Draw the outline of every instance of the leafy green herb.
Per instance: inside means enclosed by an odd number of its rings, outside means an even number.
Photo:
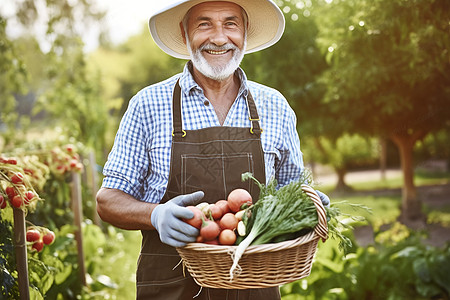
[[[233,264],[230,270],[230,278],[232,279],[238,263],[246,248],[251,245],[257,245],[274,242],[278,242],[295,238],[310,232],[318,223],[318,216],[316,208],[313,202],[309,197],[302,189],[302,184],[311,184],[310,176],[306,173],[297,181],[292,182],[278,189],[276,180],[271,180],[267,186],[263,185],[254,178],[251,173],[246,173],[242,175],[242,180],[253,179],[260,188],[260,196],[257,202],[246,209],[243,219],[246,229],[247,235],[241,240],[234,254]],[[350,239],[343,235],[341,231],[352,227],[349,224],[343,221],[341,217],[351,217],[342,213],[336,205],[332,205],[326,208],[328,227],[328,232],[331,237],[339,239],[340,247],[345,253],[352,245]]]

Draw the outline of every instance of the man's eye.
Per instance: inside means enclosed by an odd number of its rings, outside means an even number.
[[[204,23],[199,23],[199,25],[197,26],[201,27],[205,27],[209,25],[207,22],[202,22]]]

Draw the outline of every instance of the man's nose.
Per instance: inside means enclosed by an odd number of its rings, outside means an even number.
[[[224,29],[220,26],[216,26],[210,36],[210,42],[218,46],[221,46],[227,43],[228,42],[228,38],[224,31]]]

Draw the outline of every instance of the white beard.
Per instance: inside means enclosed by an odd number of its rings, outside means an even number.
[[[234,44],[228,43],[220,47],[212,44],[205,44],[201,46],[194,52],[191,47],[188,37],[186,35],[187,47],[190,54],[193,65],[200,73],[209,78],[218,81],[222,81],[232,75],[236,71],[240,64],[244,56],[245,51],[247,43],[245,37],[243,46],[242,50],[235,46]],[[214,66],[210,65],[203,55],[202,51],[205,50],[221,51],[230,49],[233,51],[233,55],[229,62],[224,66]]]

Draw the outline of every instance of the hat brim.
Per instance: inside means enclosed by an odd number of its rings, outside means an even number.
[[[181,33],[180,23],[189,9],[194,6],[203,2],[220,1],[232,2],[242,7],[246,12],[248,16],[247,46],[246,53],[252,53],[269,47],[277,42],[281,37],[284,31],[285,23],[284,15],[275,3],[269,0],[183,0],[172,4],[164,9],[151,16],[149,20],[149,27],[152,37],[158,46],[166,53],[174,57],[182,59],[190,59],[189,53]]]

